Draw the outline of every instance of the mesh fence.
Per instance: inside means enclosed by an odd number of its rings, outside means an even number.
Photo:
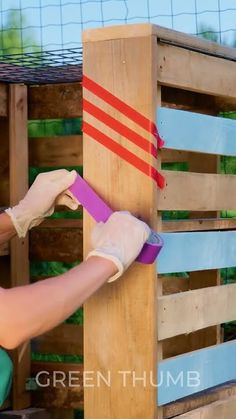
[[[82,31],[89,28],[121,24],[150,22],[192,34],[197,35],[232,46],[236,46],[236,0],[98,0],[0,0],[0,63],[6,64],[0,66],[0,81],[12,81],[13,77],[18,77],[16,81],[35,82],[39,83],[48,82],[72,81],[77,80],[81,77],[81,35]],[[13,66],[17,65],[17,75]],[[79,69],[74,68],[79,64]],[[70,66],[70,72],[66,71]]]

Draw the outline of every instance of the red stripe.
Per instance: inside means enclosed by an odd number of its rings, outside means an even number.
[[[83,122],[83,132],[85,133],[117,155],[145,174],[155,180],[155,181],[160,188],[163,188],[165,184],[165,181],[162,175],[153,167],[126,149],[121,145],[117,143],[112,139],[86,122]]]
[[[153,134],[157,141],[157,145],[160,149],[164,145],[164,141],[161,138],[156,127],[155,123],[151,121],[143,115],[121,100],[112,94],[107,90],[83,74],[83,87],[87,89],[96,95],[116,109],[127,117],[150,133]]]
[[[83,110],[90,114],[94,117],[99,120],[118,133],[123,136],[133,143],[138,146],[145,151],[153,155],[155,159],[157,156],[157,148],[150,142],[143,137],[114,118],[90,102],[83,98]]]

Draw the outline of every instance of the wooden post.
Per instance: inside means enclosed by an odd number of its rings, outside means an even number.
[[[143,265],[135,263],[121,279],[114,283],[105,286],[85,304],[85,335],[84,339],[85,361],[85,419],[119,419],[127,417],[131,419],[157,419],[157,389],[154,385],[156,381],[157,351],[157,329],[156,325],[157,307],[156,265]],[[157,98],[157,44],[152,25],[147,24],[88,30],[83,34],[84,50],[84,74],[151,120],[155,122]],[[129,210],[134,214],[147,222],[154,228],[157,223],[157,186],[155,182],[128,163],[84,133],[84,177],[106,201],[116,210]],[[157,163],[156,159],[85,112],[84,120],[147,162],[154,167]],[[83,97],[140,134],[145,135],[149,142],[155,142],[152,135],[146,133],[122,114],[90,92],[85,88]],[[93,220],[84,212],[84,256],[90,248],[90,237]],[[107,379],[107,384],[97,378],[100,373]]]
[[[9,95],[9,132],[10,154],[10,205],[14,206],[23,198],[28,189],[28,145],[27,122],[27,87],[22,85],[11,85]],[[30,406],[30,396],[25,389],[26,380],[30,375],[30,347],[27,342],[13,352],[14,371],[13,388],[13,409],[21,409]],[[14,238],[11,242],[11,287],[25,285],[29,283],[29,269],[28,246],[28,238],[22,239]],[[23,308],[27,310],[27,307]]]

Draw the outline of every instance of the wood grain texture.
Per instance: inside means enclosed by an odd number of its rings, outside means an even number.
[[[157,74],[158,80],[161,84],[177,88],[208,94],[235,99],[236,95],[235,80],[236,82],[236,74],[235,70],[236,66],[235,62],[215,57],[170,45],[160,44],[158,47],[158,69]],[[183,67],[185,70],[183,73]]]
[[[8,85],[6,84],[0,84],[0,117],[7,117],[8,113]]]
[[[232,193],[236,187],[236,176],[232,175],[206,174],[199,173],[168,171],[166,170],[162,172],[166,180],[166,186],[163,190],[159,191],[160,196],[158,202],[158,210],[178,210],[201,211],[209,211],[232,210],[236,209],[236,197],[234,193]]]
[[[157,362],[156,309],[156,276],[154,266],[135,264],[126,275],[119,281],[104,287],[85,304],[85,370],[94,370],[111,371],[112,387],[103,386],[85,389],[85,405],[86,419],[94,419],[94,411],[98,419],[119,419],[128,415],[130,419],[142,418],[153,419],[157,417],[156,406],[156,388],[146,387],[139,383],[134,387],[130,382],[125,389],[117,371],[126,369],[134,371],[140,376],[145,371],[156,371]],[[126,31],[130,29],[124,25],[121,35],[123,39],[97,42],[96,31],[93,41],[84,43],[84,73],[151,120],[155,120],[155,105],[157,97],[156,86],[156,37],[140,35],[136,32],[134,38],[126,38]],[[84,140],[84,177],[108,203],[119,210],[125,208],[144,219],[153,227],[156,222],[156,186],[152,180],[85,135]],[[93,222],[89,216],[85,213],[84,224],[84,253],[90,248],[90,233]],[[117,119],[117,112],[104,104],[104,110]],[[85,99],[93,101],[96,105],[96,100],[85,90]],[[126,145],[126,141],[117,135],[117,139],[120,144]],[[112,131],[104,127],[104,134],[112,135]],[[136,153],[138,148],[130,144],[129,149]],[[148,316],[140,316],[144,306]],[[155,166],[155,160],[150,156],[149,163]],[[126,335],[126,341],[123,346],[125,329],[129,331]],[[125,117],[119,114],[119,119],[122,123]],[[130,124],[132,129],[137,130],[136,124]],[[98,324],[103,328],[104,333],[100,333]],[[86,121],[90,123],[90,118],[85,114]],[[140,149],[140,155],[144,156],[145,152]],[[143,287],[143,277],[147,279]],[[143,85],[142,91],[137,87]],[[150,134],[147,140],[152,141]],[[107,29],[103,29],[105,37]],[[142,184],[142,189],[136,186]],[[147,340],[149,351],[146,345]]]
[[[211,287],[183,292],[161,297],[158,298],[158,337],[160,340],[186,333],[190,333],[200,329],[232,321],[236,319],[236,309],[235,305],[236,293],[236,284],[232,284],[228,285]]]
[[[9,180],[9,125],[8,121],[5,117],[4,119],[0,119],[0,139],[1,143],[0,152],[0,176],[1,180],[0,185],[0,206],[3,206],[8,207],[10,202],[9,189],[10,191]]]
[[[169,220],[163,222],[163,232],[170,232],[199,231],[222,230],[232,230],[236,229],[236,218],[224,218],[226,219],[219,218],[213,219],[215,218],[209,219],[205,219],[197,219],[175,220]]]
[[[189,412],[200,407],[213,403],[220,400],[224,400],[236,396],[236,382],[234,381],[230,383],[222,385],[212,389],[207,389],[209,390],[203,392],[198,395],[191,396],[186,399],[180,400],[169,404],[164,407],[165,417],[167,419],[169,419],[187,412]]]
[[[51,223],[51,228],[40,226],[31,230],[30,235],[30,250],[29,254],[31,260],[46,261],[61,261],[71,263],[69,262],[81,261],[83,258],[83,239],[82,220],[76,220],[77,227],[60,227],[60,219],[55,221],[59,221],[59,223]],[[74,221],[73,225],[75,225]]]
[[[28,111],[29,119],[43,119],[72,118],[81,117],[82,113],[82,89],[80,83],[69,83],[67,84],[55,84],[40,86],[30,86],[28,89]]]
[[[83,365],[76,363],[63,363],[32,361],[31,377],[35,377],[38,373],[47,371],[38,377],[41,384],[49,384],[45,387],[41,387],[36,391],[31,391],[32,404],[36,407],[38,407],[68,409],[78,409],[83,407]],[[58,379],[58,383],[53,379],[53,375]],[[63,413],[61,410],[61,416]],[[62,382],[59,381],[61,378]],[[96,379],[94,375],[94,380]]]
[[[79,325],[69,324],[62,323],[61,325],[46,333],[45,334],[33,339],[32,343],[32,347],[34,352],[42,353],[51,354],[76,355],[83,355],[83,327]]]
[[[10,155],[10,205],[14,206],[23,198],[28,189],[28,146],[27,123],[27,87],[22,85],[10,85],[9,113],[9,133]],[[30,406],[30,397],[25,388],[25,383],[30,374],[30,345],[26,342],[13,352],[14,371],[13,386],[13,409],[22,409]],[[28,237],[22,239],[14,238],[11,242],[11,287],[29,284]]]
[[[217,401],[211,404],[179,416],[179,419],[223,419],[221,418],[233,419],[235,418],[236,402],[236,396],[232,396],[234,397],[229,398],[226,400],[221,401]]]
[[[31,138],[29,142],[29,165],[35,167],[47,167],[70,166],[82,166],[83,162],[82,149],[82,136],[76,135],[69,136],[48,137],[36,138]]]

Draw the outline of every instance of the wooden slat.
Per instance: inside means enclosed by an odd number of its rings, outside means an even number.
[[[85,389],[85,408],[87,419],[94,419],[94,414],[103,419],[126,417],[128,411],[130,419],[142,418],[153,419],[156,413],[156,389],[149,385],[133,386],[131,382],[125,388],[116,371],[125,369],[134,371],[140,376],[145,371],[156,371],[157,345],[155,309],[156,305],[156,273],[152,265],[134,264],[121,281],[117,281],[111,286],[104,286],[84,306],[85,328],[85,370],[110,370],[113,378],[112,387],[103,386]],[[143,35],[142,25],[137,26],[132,38],[126,38],[126,33],[130,32],[129,24],[120,30],[120,40],[110,40],[110,28],[103,28],[102,33],[107,40],[98,42],[97,31],[89,31],[84,33],[84,73],[151,120],[155,119],[155,106],[157,97],[156,86],[156,38],[150,35],[152,26],[149,24],[149,35]],[[124,208],[146,220],[152,227],[156,224],[156,185],[149,178],[92,139],[88,135],[84,135],[84,176],[109,204],[118,210]],[[90,239],[92,223],[91,218],[85,213],[84,222],[84,249],[85,255],[90,247]],[[130,142],[129,150],[143,158],[148,159],[151,165],[156,166],[156,160],[142,150],[138,151],[136,146]],[[104,103],[103,109],[117,119],[117,111]],[[84,89],[85,98],[96,104],[96,98]],[[124,338],[124,324],[129,332],[127,336],[128,340],[124,346],[120,344]],[[128,141],[117,135],[117,142],[128,147]],[[112,130],[104,126],[104,135],[113,135]],[[144,308],[149,313],[148,318],[139,314]],[[86,122],[93,123],[92,119],[85,113]],[[137,125],[130,122],[130,127],[137,132]],[[119,113],[119,120],[124,123],[125,117]],[[152,142],[152,136],[147,133],[148,140]],[[147,285],[143,286],[144,277]],[[98,323],[103,332],[99,330]]]
[[[163,221],[163,232],[176,232],[198,231],[221,230],[232,230],[236,229],[236,218],[216,219],[197,219],[175,220]]]
[[[40,387],[39,390],[31,392],[32,404],[37,407],[42,407],[57,408],[78,409],[83,406],[83,365],[76,363],[65,363],[32,361],[31,376],[34,377],[42,371],[48,372],[39,376],[38,377],[40,383],[45,384],[49,381],[49,386],[45,387]],[[60,379],[64,378],[64,387],[62,383],[57,383],[53,381],[53,372],[55,375],[58,370],[61,373],[57,373],[56,378]],[[92,377],[93,382],[96,383],[96,374],[87,374],[90,378]],[[69,385],[69,381],[71,378],[71,385]]]
[[[160,340],[191,332],[211,326],[217,325],[221,323],[225,323],[236,319],[236,308],[235,304],[236,294],[236,284],[229,284],[231,285],[226,285],[211,287],[183,292],[167,296],[158,297],[158,337]]]
[[[232,175],[207,174],[170,171],[164,170],[163,174],[166,180],[166,187],[162,190],[157,192],[159,196],[158,205],[158,210],[177,210],[204,211],[231,210],[236,209],[236,196],[233,192],[236,187],[236,176]]]
[[[0,117],[6,117],[8,114],[8,86],[5,84],[0,84]]]
[[[158,71],[157,76],[158,80],[161,84],[192,91],[219,96],[226,97],[236,101],[236,74],[235,70],[236,64],[235,62],[222,59],[195,52],[190,50],[169,45],[160,44],[158,47]]]
[[[39,337],[33,339],[32,344],[33,351],[36,352],[50,354],[77,355],[83,354],[83,327],[79,325],[69,324],[61,324],[61,325]]]
[[[235,267],[236,231],[220,232],[214,232],[160,233],[160,234],[164,241],[164,246],[158,257],[157,269],[160,274],[168,273],[185,272],[199,271],[225,268],[230,267]]]
[[[162,106],[167,107],[189,111],[208,114],[212,112],[213,108],[217,114],[224,111],[228,112],[231,111],[235,111],[236,107],[236,102],[234,98],[221,97],[208,95],[203,93],[193,92],[181,89],[171,87],[167,86],[162,86],[163,95],[162,98]]]
[[[226,400],[220,401],[215,402],[211,404],[179,416],[179,419],[220,419],[224,418],[231,419],[235,419],[236,401],[236,396],[235,396]]]
[[[180,400],[173,403],[169,404],[164,407],[165,417],[167,419],[172,418],[187,412],[191,412],[193,410],[211,403],[222,400],[228,399],[236,395],[236,383],[235,381],[228,384],[222,385],[212,389],[207,389],[209,390],[203,392],[198,395],[191,396],[186,399]],[[226,417],[222,416],[223,417],[226,419]]]
[[[236,121],[231,119],[217,117],[179,110],[161,107],[157,107],[157,118],[160,136],[166,141],[164,147],[168,149],[183,150],[187,151],[229,156],[236,156],[236,145],[235,141],[236,131]]]
[[[70,136],[33,138],[29,140],[29,165],[36,167],[46,167],[69,166],[80,166],[83,164],[82,147],[82,136],[76,135],[72,135]]]
[[[0,245],[0,256],[4,256],[9,255],[9,250],[10,252],[9,245],[8,243],[4,243],[3,245]]]
[[[28,107],[29,119],[35,119],[33,120],[41,119],[72,118],[80,117],[82,114],[82,89],[80,83],[69,83],[67,84],[56,84],[40,86],[30,86],[28,89]]]
[[[236,365],[234,361],[236,354],[236,341],[232,341],[226,343],[213,346],[165,360],[159,363],[158,376],[159,391],[158,394],[158,405],[163,405],[175,400],[195,394],[199,392],[230,381],[235,379],[236,373]]]
[[[158,279],[163,282],[162,283],[163,291],[163,295],[175,294],[176,293],[187,291],[189,290],[189,283],[188,278],[175,277],[169,276],[171,277],[163,277],[159,276]]]
[[[2,256],[0,259],[0,287],[6,288],[10,288],[11,286],[11,276],[10,261],[10,257],[8,256]]]
[[[0,187],[0,206],[9,206],[10,201],[9,192],[10,187],[9,186],[9,127],[8,120],[6,119],[0,119],[0,145],[1,143],[0,150],[0,180],[1,178]]]
[[[83,257],[83,239],[82,220],[70,220],[66,223],[61,220],[49,220],[42,225],[31,230],[30,235],[30,256],[31,260],[52,261],[74,262],[79,260],[81,261]]]
[[[27,121],[27,87],[23,85],[10,85],[9,116],[9,131],[10,153],[10,205],[14,206],[23,198],[28,189],[28,144]],[[30,398],[25,388],[25,382],[30,373],[30,345],[26,342],[13,352],[14,369],[13,390],[13,408],[19,410],[30,406]],[[22,239],[14,238],[11,242],[11,286],[14,287],[28,284],[30,280],[29,275],[28,244],[28,238]]]
[[[161,153],[161,157],[162,163],[184,162],[188,162],[189,157],[189,153],[184,151],[172,150],[167,149],[163,149],[158,152]]]

